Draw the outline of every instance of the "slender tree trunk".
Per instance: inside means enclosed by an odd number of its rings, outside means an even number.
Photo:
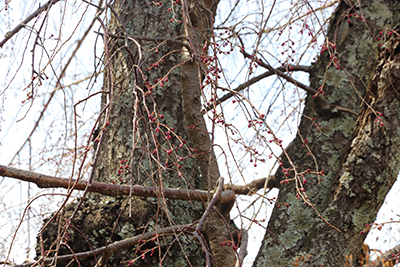
[[[308,94],[298,134],[286,152],[290,160],[283,158],[283,165],[275,176],[282,182],[277,200],[279,204],[274,208],[261,249],[253,266],[291,266],[295,261],[301,266],[346,266],[346,256],[353,256],[354,261],[360,253],[365,236],[359,233],[366,228],[365,224],[374,222],[376,215],[399,172],[400,141],[399,100],[399,52],[398,43],[399,37],[389,29],[395,29],[399,22],[399,6],[397,1],[341,1],[331,20],[325,45],[327,49],[312,68],[310,78],[312,87],[322,89],[330,103],[328,110],[320,107],[312,96]],[[289,179],[294,177],[294,166],[298,174],[303,174],[306,181],[304,185],[305,192],[301,192],[302,180],[296,182]],[[290,169],[288,177],[282,172],[282,168]],[[308,173],[307,169],[321,173],[319,175]]]

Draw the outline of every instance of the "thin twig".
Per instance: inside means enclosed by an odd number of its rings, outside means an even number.
[[[40,7],[34,12],[26,18],[12,30],[6,33],[4,38],[0,43],[0,48],[2,48],[5,43],[10,39],[23,28],[25,27],[27,23],[29,23],[32,19],[36,17],[45,10],[46,10],[56,3],[60,1],[60,0],[51,0],[42,6],[38,6]]]
[[[211,263],[210,256],[207,245],[205,241],[201,235],[200,236],[199,232],[194,232],[193,235],[194,236],[196,237],[201,245],[202,248],[205,254],[206,263],[206,267],[210,267],[212,266]]]

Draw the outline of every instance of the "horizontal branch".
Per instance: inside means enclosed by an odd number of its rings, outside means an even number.
[[[131,186],[125,185],[118,185],[106,183],[93,182],[90,186],[86,181],[77,181],[74,179],[59,178],[38,173],[0,165],[0,176],[8,177],[34,183],[41,188],[63,188],[68,189],[83,190],[87,187],[89,192],[95,192],[103,195],[114,196],[130,195]],[[163,194],[166,198],[187,200],[202,201],[207,202],[208,191],[183,189],[175,188],[163,188]],[[160,189],[158,188],[135,185],[132,188],[132,194],[136,196],[147,197],[159,197],[161,193]],[[227,190],[222,192],[218,199],[217,203],[226,203],[235,200],[235,193],[231,190]]]
[[[6,33],[4,38],[0,43],[0,48],[2,48],[5,43],[10,39],[23,28],[25,27],[27,23],[29,23],[32,19],[36,17],[41,13],[49,8],[56,3],[60,1],[61,0],[49,0],[47,3],[42,6],[39,5],[39,8],[34,12],[26,18],[12,30]]]
[[[60,188],[71,189],[73,185],[75,190],[84,190],[87,186],[89,192],[95,192],[103,195],[114,196],[128,195],[131,187],[127,185],[118,185],[107,183],[102,183],[94,182],[90,185],[85,181],[80,181],[75,184],[76,179],[59,178],[38,173],[0,165],[0,176],[8,177],[34,183],[40,188]],[[224,190],[219,197],[217,203],[226,203],[233,200],[235,198],[235,194],[246,195],[250,195],[265,187],[269,189],[275,188],[279,188],[279,184],[273,175],[268,178],[262,178],[245,185],[224,185]],[[173,188],[164,188],[163,193],[166,198],[199,201],[207,201],[208,193],[207,191],[199,190],[193,190]],[[153,187],[140,186],[136,185],[132,187],[133,195],[145,197],[158,197],[160,194],[160,190]]]
[[[93,250],[79,253],[71,254],[67,255],[57,256],[57,261],[64,261],[76,259],[81,259],[105,253],[113,253],[118,250],[124,249],[155,238],[156,237],[166,236],[184,232],[188,231],[193,232],[193,225],[189,224],[185,225],[177,225],[156,230],[156,231],[149,232],[119,241],[117,241],[109,245]],[[49,264],[55,260],[53,258],[49,258],[43,261],[27,263],[19,265],[13,265],[13,267],[29,267],[35,264],[40,263]]]

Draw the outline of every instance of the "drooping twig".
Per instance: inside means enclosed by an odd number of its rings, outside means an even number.
[[[60,1],[61,0],[51,0],[42,6],[38,6],[40,7],[34,12],[26,18],[12,30],[6,33],[4,38],[0,43],[0,48],[2,48],[5,43],[10,39],[23,28],[25,27],[27,23],[29,23],[32,19],[36,17],[44,11],[51,7],[53,5]]]
[[[91,23],[88,28],[83,35],[83,37],[79,40],[78,40],[75,48],[61,72],[61,73],[57,79],[56,86],[56,88],[51,92],[49,97],[45,104],[44,105],[42,110],[37,120],[36,121],[34,126],[25,141],[14,155],[10,162],[10,165],[25,146],[35,132],[38,127],[41,120],[44,116],[45,113],[57,91],[61,88],[63,88],[63,86],[61,86],[61,80],[64,76],[70,64],[80,48],[84,40],[85,40],[93,26],[95,21],[95,18]]]
[[[63,188],[70,189],[76,181],[75,179],[60,178],[14,168],[0,165],[0,176],[8,177],[34,183],[41,188]],[[94,192],[110,196],[116,196],[129,195],[131,187],[127,185],[119,185],[104,183],[94,182],[90,185],[85,181],[78,181],[73,189],[78,190],[84,190],[87,186],[89,192]],[[166,198],[187,200],[202,201],[207,202],[208,191],[183,189],[175,188],[164,188],[163,193]],[[158,188],[135,185],[132,188],[132,195],[146,197],[158,197],[160,192]],[[233,200],[235,197],[235,193],[230,190],[226,190],[219,195],[217,203],[226,203]]]
[[[193,236],[197,238],[205,254],[206,263],[206,267],[210,267],[212,266],[211,264],[210,255],[208,251],[207,245],[205,241],[201,235],[200,236],[199,232],[195,232],[194,231]]]

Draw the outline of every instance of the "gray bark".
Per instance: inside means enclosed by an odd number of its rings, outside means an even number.
[[[303,187],[309,199],[296,199],[295,181],[281,184],[277,202],[289,204],[288,208],[282,205],[274,208],[263,243],[253,266],[291,266],[295,261],[301,266],[346,266],[346,257],[352,255],[355,260],[360,253],[365,236],[359,233],[365,229],[365,224],[374,222],[376,215],[399,172],[400,140],[399,102],[398,51],[398,37],[391,38],[384,36],[388,42],[381,47],[378,46],[379,31],[395,28],[399,21],[399,7],[397,1],[362,1],[360,5],[342,0],[331,19],[327,38],[336,48],[330,46],[312,68],[310,79],[312,88],[322,87],[331,106],[323,110],[309,94],[307,98],[298,134],[287,152],[293,166],[284,157],[283,168],[291,168],[295,166],[298,174],[308,169],[318,171],[324,170],[324,175],[304,174],[307,182]],[[329,57],[329,51],[339,59],[340,70],[336,69]],[[357,117],[347,112],[339,112],[336,105],[349,109],[357,113]],[[275,176],[280,181],[287,179],[280,168]],[[304,145],[309,147],[314,156],[308,156]],[[352,17],[348,23],[350,13],[358,13],[357,17]],[[288,177],[293,179],[293,170]],[[308,140],[308,144],[303,143],[304,138]]]
[[[178,66],[192,56],[196,59],[199,47],[203,47],[213,14],[194,3],[190,3],[190,19],[183,22],[181,4],[173,4],[177,21],[169,22],[172,15],[166,6],[156,6],[151,2],[139,1],[115,1],[114,8],[119,18],[112,12],[109,32],[113,37],[108,38],[108,56],[104,61],[112,67],[105,77],[104,90],[111,92],[103,97],[101,109],[105,109],[96,138],[101,140],[95,171],[95,181],[129,184],[132,175],[132,184],[169,188],[214,189],[219,173],[201,111],[199,67],[195,59]],[[134,197],[131,204],[127,198],[117,198],[90,194],[70,224],[68,245],[71,250],[65,246],[60,246],[59,255],[88,251],[122,239],[172,225],[195,223],[201,216],[207,203],[165,199],[162,195],[147,199]],[[190,235],[181,235],[177,237],[165,237],[105,256],[97,255],[98,263],[105,261],[107,266],[127,266],[130,260],[135,260],[132,266],[205,266],[205,253],[197,240]],[[225,238],[230,239],[231,233],[218,213],[212,212],[201,233],[207,238],[215,266],[224,266],[223,262],[234,262],[234,251],[230,248],[219,249],[219,244]],[[39,238],[37,250],[39,256],[53,244],[60,244],[55,239],[61,233],[57,222],[53,222],[42,234],[43,242]],[[175,41],[152,42],[140,41],[141,58],[138,51],[138,44],[118,37],[143,36],[153,38],[175,39]],[[183,51],[185,38],[195,44],[195,55]],[[229,211],[232,204],[216,207],[229,224]],[[60,219],[70,217],[77,204],[73,203],[64,209]],[[94,266],[97,260],[93,257],[80,260],[81,266]],[[148,89],[162,77],[169,78],[152,90]],[[216,3],[204,1],[203,5],[212,10],[216,10]],[[193,124],[197,127],[189,132],[187,126]],[[185,31],[184,24],[189,24],[190,31]],[[195,36],[195,32],[201,32],[203,37]],[[71,266],[79,266],[75,261]],[[58,263],[62,267],[68,263]]]

